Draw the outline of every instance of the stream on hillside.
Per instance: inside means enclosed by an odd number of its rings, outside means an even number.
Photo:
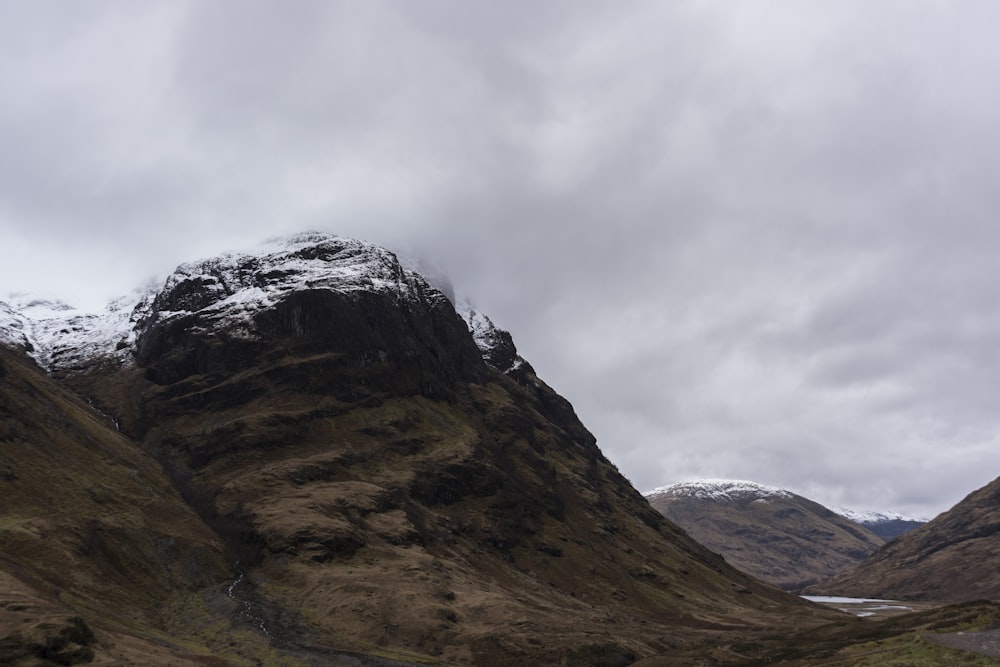
[[[259,628],[262,633],[270,639],[271,635],[267,627],[266,621],[261,614],[256,612],[255,607],[250,595],[245,592],[248,584],[246,573],[243,569],[237,566],[237,576],[227,588],[227,595],[240,606],[241,616]]]

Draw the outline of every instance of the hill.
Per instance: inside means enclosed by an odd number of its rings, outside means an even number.
[[[730,480],[705,480],[662,487],[645,495],[651,505],[685,530],[697,541],[722,555],[734,567],[788,590],[798,590],[839,573],[861,562],[881,545],[883,540],[862,527],[819,504],[789,491],[753,482]]]
[[[969,495],[951,509],[919,528],[900,537],[879,550],[856,568],[830,580],[817,585],[812,590],[847,595],[956,602],[978,599],[1000,599],[1000,573],[996,566],[1000,556],[1000,478]]]

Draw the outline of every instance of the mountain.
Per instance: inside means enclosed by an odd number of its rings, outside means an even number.
[[[100,314],[82,313],[60,303],[22,298],[0,305],[4,402],[0,416],[1,464],[0,577],[11,592],[0,607],[0,647],[29,665],[42,658],[65,664],[93,659],[109,664],[528,664],[624,665],[644,656],[692,655],[724,632],[748,636],[823,623],[831,614],[735,570],[655,511],[604,456],[567,401],[545,384],[517,353],[510,335],[470,308],[464,321],[447,297],[381,247],[324,234],[307,233],[270,241],[251,253],[231,253],[181,266],[162,285],[116,301]]]
[[[734,567],[788,590],[798,590],[839,573],[862,561],[882,544],[883,540],[862,527],[819,504],[786,490],[749,481],[727,480],[703,480],[676,484],[659,488],[645,495],[651,505],[690,534],[697,541],[722,555]]]
[[[862,512],[840,507],[834,507],[832,511],[864,527],[885,541],[892,539],[917,528],[928,522],[926,519],[907,517],[894,512]]]
[[[900,599],[914,599],[956,602],[977,599],[1000,599],[1000,571],[996,568],[1000,557],[1000,478],[969,495],[951,509],[918,528],[887,544],[856,568],[815,586],[812,590],[818,592]]]

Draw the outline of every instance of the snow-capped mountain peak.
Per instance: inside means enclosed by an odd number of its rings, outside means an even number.
[[[197,312],[202,320],[224,324],[231,335],[254,335],[250,321],[254,313],[273,305],[289,292],[308,289],[324,289],[344,293],[360,291],[389,291],[400,297],[411,295],[418,284],[423,288],[428,284],[416,274],[405,270],[389,250],[367,243],[315,231],[267,240],[251,252],[230,252],[211,258],[180,265],[167,279],[154,304],[153,310],[160,321]]]
[[[408,292],[419,277],[404,271],[390,251],[373,245],[320,232],[308,232],[267,240],[249,252],[233,252],[181,265],[156,290],[152,285],[111,301],[102,312],[87,312],[57,300],[21,294],[11,296],[6,302],[0,301],[0,344],[22,348],[48,371],[72,368],[83,360],[104,357],[126,361],[135,343],[140,326],[152,317],[160,321],[198,312],[204,320],[214,320],[236,334],[250,332],[246,324],[254,312],[272,305],[285,293],[300,289],[326,288],[341,291],[364,290],[391,290],[402,294]]]
[[[699,499],[722,500],[751,499],[766,499],[776,497],[789,498],[794,495],[790,492],[776,487],[745,480],[709,479],[703,479],[678,483],[660,487],[642,494],[650,499],[660,497],[691,497]]]
[[[26,318],[7,302],[0,300],[0,344],[23,348],[30,353],[34,350],[29,338],[29,334],[26,330]]]
[[[668,502],[678,499],[691,499],[724,502],[768,501],[776,498],[787,499],[802,498],[791,492],[777,487],[744,480],[705,479],[678,483],[660,487],[643,494],[652,504],[658,500]],[[886,539],[896,536],[927,522],[927,519],[909,517],[893,512],[861,512],[839,507],[830,507],[829,511],[865,528]]]
[[[410,262],[401,263],[394,253],[373,244],[320,232],[307,232],[270,239],[246,251],[225,253],[178,266],[157,289],[151,286],[112,301],[102,313],[84,312],[60,301],[18,295],[0,303],[0,344],[22,348],[48,371],[71,369],[89,359],[110,358],[124,364],[132,359],[142,332],[154,324],[162,324],[180,318],[196,317],[199,327],[217,329],[232,337],[253,338],[256,334],[254,319],[256,314],[277,304],[291,292],[306,290],[327,290],[345,294],[368,292],[386,293],[398,301],[451,302],[444,292],[428,283]],[[501,371],[515,370],[523,364],[508,333],[495,327],[488,317],[468,306],[459,309],[484,359]]]
[[[149,310],[155,291],[148,287],[114,299],[100,312],[90,312],[79,309],[60,300],[21,294],[11,296],[7,302],[0,302],[0,344],[23,348],[43,369],[50,370],[71,368],[88,359],[99,357],[125,357],[125,350],[134,342],[136,322]]]
[[[858,511],[841,507],[831,507],[830,509],[839,515],[861,525],[878,524],[892,521],[915,522],[925,523],[930,519],[905,516],[895,512]]]

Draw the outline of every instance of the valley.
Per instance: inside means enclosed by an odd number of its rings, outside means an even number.
[[[717,516],[727,536],[747,539],[723,558],[709,536],[659,513],[608,460],[569,404],[518,353],[512,338],[480,313],[458,313],[447,296],[382,248],[328,234],[305,233],[268,242],[252,253],[231,253],[182,265],[158,288],[115,303],[101,316],[31,302],[0,307],[0,664],[273,665],[637,665],[864,664],[872,656],[920,660],[958,654],[926,637],[1000,627],[1000,605],[970,597],[1000,598],[985,570],[973,570],[980,587],[919,590],[886,575],[906,553],[908,569],[927,553],[939,554],[934,566],[956,575],[966,555],[992,555],[994,490],[970,497],[975,510],[943,516],[891,543],[813,502],[758,488],[724,492],[740,511]],[[914,612],[865,619],[788,593],[807,586],[818,595],[846,594],[903,600]],[[910,592],[956,604],[931,608],[906,602]],[[758,538],[766,525],[776,549],[761,559]],[[953,546],[950,529],[972,536]],[[796,572],[781,557],[809,562]]]

